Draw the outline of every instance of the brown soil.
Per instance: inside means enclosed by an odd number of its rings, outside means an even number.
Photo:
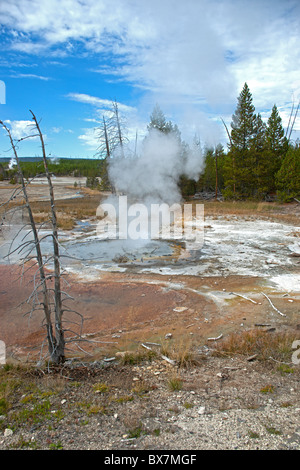
[[[103,273],[98,281],[80,282],[75,277],[67,276],[66,292],[75,300],[66,300],[66,306],[79,312],[83,318],[82,330],[83,336],[86,340],[77,351],[83,349],[99,356],[112,354],[117,350],[122,350],[146,341],[161,341],[169,332],[177,341],[188,340],[191,344],[204,345],[209,337],[216,337],[263,323],[271,324],[277,328],[294,327],[300,321],[297,317],[296,298],[291,304],[286,297],[273,291],[270,295],[280,311],[288,315],[288,326],[286,317],[282,317],[274,311],[268,302],[261,294],[263,281],[258,278],[232,276],[227,278],[183,276],[166,276],[123,273]],[[0,265],[0,297],[1,339],[5,342],[8,354],[18,357],[37,354],[45,336],[42,311],[30,312],[31,306],[25,302],[32,290],[32,277],[34,270],[26,272],[20,281],[20,267]],[[82,318],[77,315],[65,313],[66,326],[72,330],[67,336],[72,337],[80,332]],[[229,295],[230,292],[237,292],[255,300],[256,304],[235,295]],[[78,325],[74,326],[75,320]]]
[[[85,281],[69,275],[63,288],[74,298],[65,304],[83,316],[82,341],[70,342],[69,356],[82,358],[90,365],[74,362],[49,375],[39,368],[30,370],[9,396],[9,411],[1,426],[0,449],[23,448],[48,448],[122,450],[213,449],[300,449],[299,408],[299,365],[292,374],[278,371],[276,362],[248,361],[246,357],[224,358],[207,357],[198,365],[181,369],[172,366],[161,357],[135,365],[125,365],[117,361],[107,362],[104,368],[102,358],[119,357],[118,352],[134,348],[146,341],[164,343],[166,334],[170,333],[178,348],[202,347],[208,343],[208,339],[251,328],[258,324],[268,325],[276,330],[299,329],[299,296],[285,296],[275,289],[267,288],[262,278],[245,276],[212,277],[102,272],[97,281]],[[20,267],[0,265],[0,339],[6,343],[7,358],[24,361],[28,358],[36,364],[45,335],[42,311],[30,313],[31,306],[24,303],[32,291],[34,269],[24,273],[20,283]],[[41,403],[45,400],[51,402],[51,413],[36,423],[26,419],[15,425],[16,413],[28,410],[30,418],[35,398]],[[80,331],[82,317],[65,313],[64,317],[71,322],[64,325],[70,329],[67,337],[75,337]],[[180,390],[170,390],[171,378],[180,378],[182,384]],[[279,315],[261,293],[263,290],[285,316]],[[105,384],[108,389],[101,394],[94,385]],[[241,294],[258,302],[253,303],[230,292]],[[8,371],[16,387],[16,371]],[[32,393],[33,381],[37,388],[37,397]],[[59,422],[55,416],[59,410],[63,416]],[[298,215],[298,206],[294,205],[293,215]],[[66,193],[62,186],[61,197]],[[38,187],[37,201],[41,193]],[[13,434],[4,433],[13,429]]]

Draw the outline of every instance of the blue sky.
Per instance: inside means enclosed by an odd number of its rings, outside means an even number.
[[[237,99],[244,83],[248,82],[256,110],[266,121],[274,104],[278,107],[284,126],[287,126],[292,103],[298,104],[300,97],[300,0],[154,0],[150,2],[143,0],[12,0],[0,3],[0,39],[1,43],[0,78],[5,85],[5,103],[0,103],[0,119],[10,126],[14,137],[18,139],[30,133],[30,108],[41,122],[49,156],[94,157],[97,147],[95,128],[112,101],[116,100],[127,125],[129,139],[135,139],[136,131],[141,142],[153,108],[158,103],[168,119],[177,124],[184,140],[189,142],[196,133],[204,144],[215,145],[220,142],[226,145],[227,139],[221,116],[230,128],[231,117],[236,107]],[[38,142],[33,139],[21,142],[19,149],[20,156],[33,156],[41,154]],[[8,156],[8,139],[0,132],[0,157]],[[292,138],[300,137],[300,116],[297,117]]]

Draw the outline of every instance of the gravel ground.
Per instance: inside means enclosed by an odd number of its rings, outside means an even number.
[[[242,358],[229,359],[209,357],[197,365],[178,370],[161,359],[134,365],[93,363],[88,366],[78,365],[47,373],[32,369],[21,374],[13,369],[1,373],[1,383],[13,378],[14,390],[8,398],[9,408],[0,421],[0,450],[25,449],[101,450],[125,452],[141,450],[154,452],[163,450],[173,452],[185,450],[300,450],[300,402],[298,389],[300,374],[297,365],[293,373],[280,372],[274,363],[250,362]]]

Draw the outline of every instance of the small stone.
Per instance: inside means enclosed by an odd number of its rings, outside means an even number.
[[[68,401],[66,399],[62,399],[61,402],[62,405],[66,403]]]
[[[203,415],[205,412],[205,406],[201,406],[198,411],[199,416],[200,415]]]
[[[11,429],[7,428],[4,430],[4,437],[8,437],[12,435],[13,433],[13,431]]]

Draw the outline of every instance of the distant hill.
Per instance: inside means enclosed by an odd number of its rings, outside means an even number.
[[[42,160],[42,157],[19,157],[20,162],[21,161],[28,162],[37,162]],[[6,163],[10,162],[11,158],[12,157],[0,157],[0,163]]]

